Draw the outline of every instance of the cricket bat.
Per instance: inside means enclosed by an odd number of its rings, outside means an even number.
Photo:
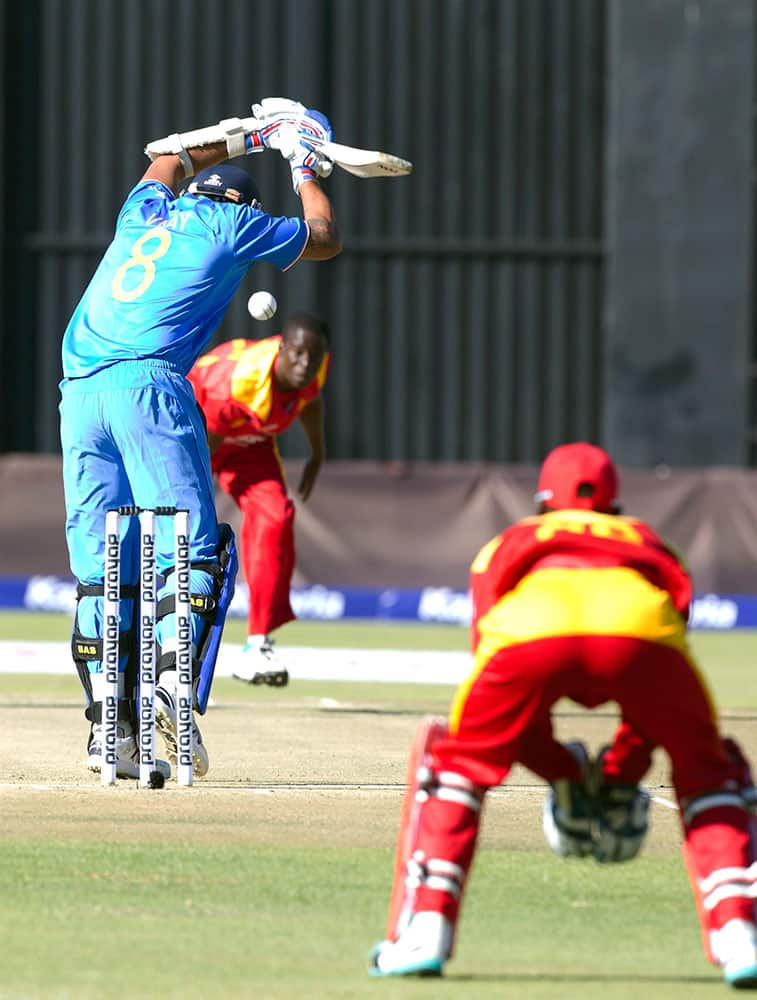
[[[307,144],[316,151],[321,152],[336,165],[355,176],[363,178],[401,176],[411,174],[414,165],[409,161],[389,153],[359,148],[328,141],[319,141],[308,138]]]
[[[389,153],[375,150],[368,150],[319,139],[314,136],[300,136],[312,150],[322,153],[336,165],[355,176],[363,178],[403,176],[412,173],[413,163]],[[145,148],[145,153],[152,160],[159,155],[179,152],[183,148],[200,147],[225,140],[228,133],[226,127],[233,124],[235,132],[248,134],[264,127],[264,123],[252,118],[240,119],[230,119],[218,124],[178,135],[174,134],[151,142]],[[266,148],[261,145],[255,152],[262,151]]]

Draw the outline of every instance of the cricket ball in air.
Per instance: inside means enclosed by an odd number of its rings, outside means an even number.
[[[249,313],[254,319],[262,321],[269,319],[274,316],[277,310],[277,303],[275,298],[269,291],[257,291],[252,294],[249,299],[247,305]]]
[[[159,789],[164,787],[165,780],[163,773],[158,770],[152,770],[149,775],[149,787],[153,789]]]

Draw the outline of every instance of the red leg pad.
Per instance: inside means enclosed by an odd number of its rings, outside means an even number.
[[[697,814],[686,826],[683,854],[695,898],[705,953],[710,961],[715,961],[711,947],[711,934],[733,919],[754,922],[756,918],[754,892],[756,851],[755,846],[755,823],[746,808],[724,804],[714,806]]]
[[[405,795],[403,800],[395,861],[394,877],[387,924],[387,939],[396,940],[398,923],[402,911],[406,893],[406,865],[417,846],[418,828],[421,804],[417,802],[416,797],[418,790],[418,771],[423,767],[429,767],[431,759],[431,747],[439,739],[448,735],[447,721],[440,717],[427,716],[421,723],[418,729],[411,748],[408,764]]]

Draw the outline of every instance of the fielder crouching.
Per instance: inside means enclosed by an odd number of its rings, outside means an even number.
[[[638,786],[658,745],[668,753],[681,814],[685,860],[696,900],[706,954],[733,987],[757,989],[757,823],[754,817],[755,791],[749,766],[736,742],[719,735],[711,699],[687,648],[686,623],[691,593],[690,577],[675,553],[642,521],[618,516],[616,470],[608,454],[594,446],[580,442],[556,448],[543,463],[537,496],[539,514],[520,521],[487,544],[476,557],[471,570],[473,669],[456,693],[447,720],[427,719],[418,733],[411,756],[386,937],[373,953],[372,975],[440,974],[451,954],[463,891],[474,854],[483,800],[488,789],[502,782],[517,761],[550,783],[544,810],[544,831],[550,847],[562,856],[593,857],[600,862],[628,861],[640,851],[647,828],[649,796]],[[592,760],[581,743],[558,743],[552,732],[551,707],[563,697],[591,709],[615,701],[623,717],[611,744]]]

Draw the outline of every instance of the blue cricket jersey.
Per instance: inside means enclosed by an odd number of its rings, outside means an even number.
[[[268,261],[283,270],[292,265],[304,251],[309,229],[304,219],[271,216],[249,206],[216,201],[192,195],[175,196],[165,184],[152,180],[140,182],[129,194],[118,217],[115,236],[66,328],[63,340],[63,373],[65,378],[85,377],[118,361],[152,358],[167,361],[185,375],[206,347],[246,272],[255,261]]]

